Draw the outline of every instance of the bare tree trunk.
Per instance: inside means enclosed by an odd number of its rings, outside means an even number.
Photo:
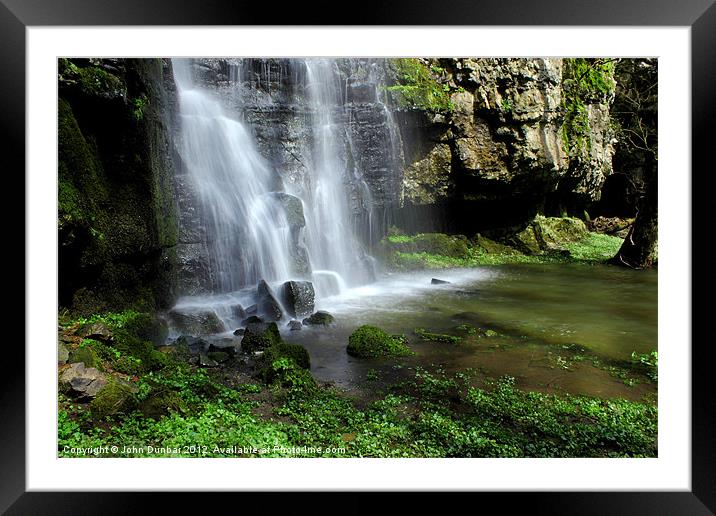
[[[610,263],[617,265],[638,269],[648,268],[654,266],[658,242],[658,192],[657,183],[656,160],[652,156],[649,160],[651,174],[646,184],[644,195],[640,200],[638,213],[634,223],[616,256],[611,259]]]

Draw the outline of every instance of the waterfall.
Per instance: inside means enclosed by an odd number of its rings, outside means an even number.
[[[238,324],[235,319],[226,320],[227,304],[239,300],[244,307],[249,303],[259,281],[265,280],[275,289],[288,280],[308,280],[313,283],[317,301],[375,280],[375,261],[364,249],[373,243],[372,193],[360,162],[365,152],[365,142],[356,142],[356,106],[348,101],[349,81],[345,71],[356,63],[344,60],[342,71],[336,59],[311,59],[283,61],[277,65],[269,60],[239,59],[225,62],[222,83],[197,79],[194,59],[173,59],[173,67],[178,96],[178,150],[201,214],[203,237],[213,284],[204,290],[211,295],[180,300],[177,306],[210,306],[229,326]],[[356,104],[379,117],[382,133],[357,136],[388,149],[391,159],[380,167],[393,167],[397,129],[379,94],[379,80],[369,73],[362,84],[373,91],[373,101]],[[275,156],[283,150],[288,152],[301,169],[287,172],[285,163]],[[292,130],[297,134],[287,143],[285,138]]]
[[[345,154],[347,134],[346,113],[344,106],[343,86],[331,59],[306,59],[305,63],[307,99],[312,112],[311,127],[313,142],[308,209],[310,215],[307,219],[307,241],[311,264],[314,270],[335,271],[349,287],[366,283],[371,277],[367,258],[354,233],[346,184],[349,184],[354,170],[350,170]]]
[[[291,233],[286,214],[272,192],[281,189],[280,180],[257,150],[252,136],[242,123],[228,115],[218,100],[192,82],[188,61],[175,59],[173,63],[179,100],[180,136],[180,154],[198,195],[206,221],[211,266],[217,289],[222,293],[257,283],[261,279],[275,281],[288,279],[292,275],[291,258]]]

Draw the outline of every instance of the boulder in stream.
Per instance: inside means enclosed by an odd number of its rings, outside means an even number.
[[[291,320],[287,325],[291,331],[294,331],[301,330],[302,326],[301,322],[297,320]]]
[[[319,310],[307,318],[302,321],[304,325],[328,325],[334,322],[335,320],[334,316],[328,312]]]
[[[283,284],[282,291],[282,298],[285,308],[290,316],[295,317],[303,317],[311,315],[314,309],[315,303],[315,291],[312,283],[308,281],[288,281]]]
[[[431,284],[433,285],[444,284],[448,284],[452,283],[448,281],[435,278],[432,278],[431,280]]]
[[[277,321],[281,319],[283,315],[283,312],[281,306],[272,290],[265,280],[261,279],[258,284],[257,289],[258,298],[257,303],[257,312],[259,316],[268,321]]]

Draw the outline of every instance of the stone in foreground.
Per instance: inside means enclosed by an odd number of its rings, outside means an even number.
[[[98,369],[91,367],[85,367],[84,363],[79,362],[71,364],[63,370],[60,376],[60,385],[61,389],[64,393],[81,400],[92,400],[108,382],[104,375]]]
[[[318,311],[302,321],[304,325],[327,325],[332,324],[335,320],[334,316],[328,312],[324,311]]]

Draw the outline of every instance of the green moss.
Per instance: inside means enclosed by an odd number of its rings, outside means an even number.
[[[68,363],[74,363],[83,362],[86,368],[94,367],[99,369],[103,369],[101,365],[101,360],[96,351],[95,351],[89,346],[82,346],[69,353]]]
[[[297,367],[306,370],[310,370],[310,357],[307,350],[302,346],[281,341],[274,344],[264,351],[263,355],[257,360],[257,367],[258,375],[264,382],[269,383],[273,382],[277,377],[281,376],[281,370],[283,362],[279,362],[278,366],[276,365],[279,360],[284,359],[288,360]]]
[[[334,316],[327,312],[323,311],[318,311],[310,316],[310,317],[303,319],[303,325],[327,325],[332,324],[335,320]]]
[[[439,255],[447,258],[464,259],[469,257],[469,249],[470,245],[468,239],[462,235],[449,235],[441,233],[421,233],[413,236],[403,235],[388,236],[382,240],[382,246],[385,252],[416,253],[426,253],[432,255]]]
[[[565,58],[563,62],[562,85],[562,105],[565,115],[562,132],[565,147],[570,157],[577,157],[590,150],[591,144],[589,118],[587,108],[588,103],[605,102],[614,92],[614,78],[615,60],[605,59]]]
[[[576,261],[597,262],[605,262],[615,256],[623,243],[623,239],[614,236],[603,234],[590,232],[581,240],[564,244],[564,248],[569,251],[571,259]]]
[[[521,231],[505,238],[504,243],[497,242],[478,234],[471,241],[461,235],[421,234],[412,236],[395,234],[385,237],[381,243],[382,254],[387,265],[394,270],[413,270],[470,267],[482,265],[557,263],[575,262],[605,262],[617,253],[622,240],[617,237],[588,232],[582,220],[566,217],[545,217],[539,215]]]
[[[183,413],[187,411],[187,405],[177,392],[170,390],[159,390],[150,393],[148,397],[139,404],[138,409],[145,417],[153,419],[159,419],[174,412]]]
[[[347,347],[347,353],[352,356],[363,358],[372,358],[384,356],[403,356],[413,354],[407,346],[404,337],[391,335],[377,327],[369,325],[363,325],[353,332],[349,338],[349,343]]]
[[[126,95],[126,86],[123,80],[99,66],[79,66],[70,60],[62,58],[58,62],[58,82],[63,85],[73,87],[77,87],[84,95],[91,96],[108,96],[113,97]]]
[[[134,397],[134,389],[127,384],[110,377],[109,383],[105,387],[101,389],[97,395],[90,403],[90,409],[93,417],[100,419],[118,414],[131,412],[136,405]]]
[[[542,244],[561,244],[579,241],[587,237],[588,232],[583,221],[575,218],[565,217],[545,217],[539,214],[534,220],[532,224],[536,233]]]
[[[264,327],[262,323],[256,323],[247,327],[241,342],[241,349],[245,352],[249,353],[266,349],[281,342],[281,339],[277,324],[274,322],[270,322]]]
[[[101,322],[109,327],[113,335],[112,341],[104,344],[87,339],[89,347],[105,361],[109,362],[110,366],[117,371],[134,375],[147,371],[160,369],[171,363],[172,359],[167,355],[156,350],[154,342],[161,343],[165,341],[167,328],[165,323],[151,314],[128,310],[121,312],[112,312],[96,314],[86,318],[82,317],[73,319],[67,318],[59,322],[65,326],[71,326],[75,325],[84,326],[97,322]]]
[[[104,231],[105,216],[99,206],[107,197],[102,168],[94,150],[84,137],[76,121],[71,106],[61,97],[58,102],[58,221],[60,230],[64,230],[68,233],[67,240],[77,236],[76,232],[82,228],[94,236],[102,235]],[[61,240],[60,245],[68,243]]]
[[[452,111],[453,107],[449,96],[450,88],[446,83],[441,83],[437,77],[444,76],[445,72],[442,68],[436,67],[431,68],[420,60],[412,58],[402,58],[391,60],[399,83],[386,88],[394,102],[400,107],[404,108],[425,110],[430,112],[445,113]]]

